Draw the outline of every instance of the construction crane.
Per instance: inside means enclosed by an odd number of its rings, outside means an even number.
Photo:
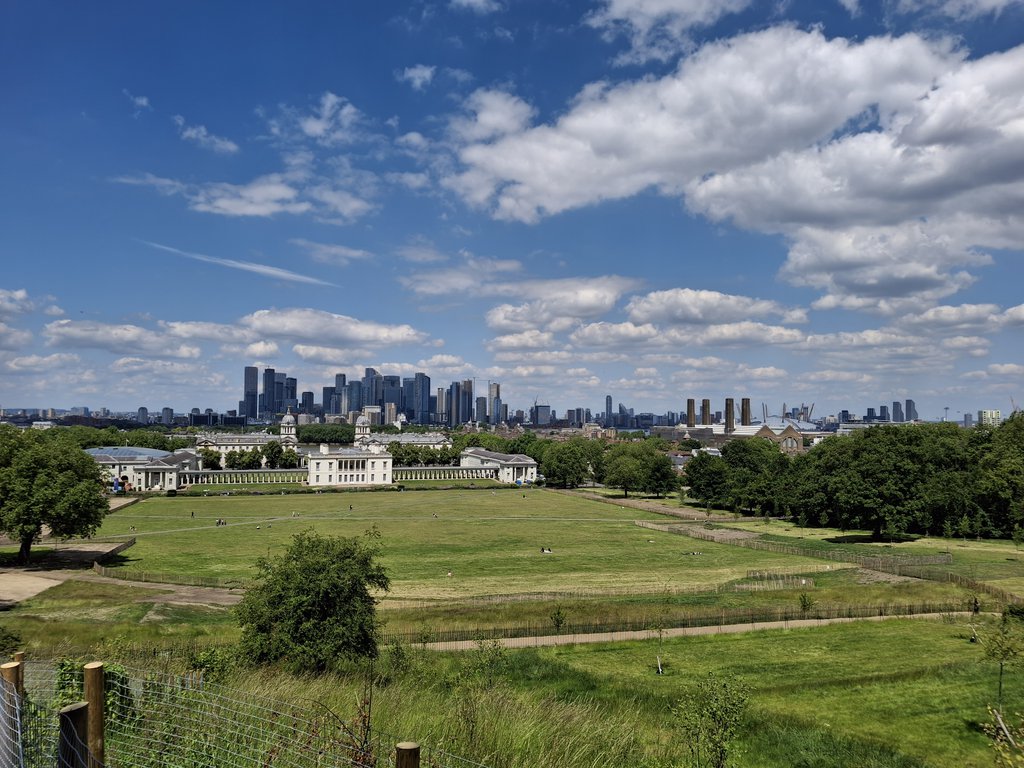
[[[1012,396],[1010,396],[1011,405],[1012,407],[1011,414],[1016,413],[1020,410]]]

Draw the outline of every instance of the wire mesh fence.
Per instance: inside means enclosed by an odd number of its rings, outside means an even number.
[[[21,724],[17,727],[5,725],[4,732],[15,731],[21,754],[11,768],[41,768],[55,765],[75,768],[162,768],[168,765],[187,766],[313,768],[325,766],[349,766],[353,768],[384,768],[395,765],[396,738],[371,726],[369,715],[359,712],[347,719],[323,706],[280,702],[205,682],[200,675],[175,675],[107,664],[103,696],[105,717],[103,763],[90,753],[79,737],[65,735],[62,741],[58,728],[58,711],[85,696],[81,664],[68,662],[48,663],[30,662],[26,666]],[[421,747],[421,764],[430,768],[487,768],[441,750]]]

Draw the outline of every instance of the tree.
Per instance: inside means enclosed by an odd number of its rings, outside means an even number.
[[[19,561],[26,565],[29,561],[31,546],[41,535],[44,525],[55,537],[90,536],[96,531],[109,509],[101,470],[94,460],[71,439],[60,434],[57,430],[20,432],[12,427],[0,426],[0,530],[19,543]]]
[[[203,469],[208,470],[221,470],[221,453],[207,448],[201,448],[198,452],[201,459]]]
[[[672,710],[679,720],[684,737],[690,747],[693,766],[709,765],[713,768],[723,768],[727,765],[730,743],[738,731],[748,699],[748,689],[743,683],[730,676],[719,677],[710,672],[689,695],[680,700]]]
[[[379,550],[374,541],[375,530],[364,539],[321,536],[311,529],[296,534],[284,554],[271,558],[260,558],[256,564],[257,576],[236,610],[242,630],[241,649],[257,663],[283,661],[297,671],[323,671],[341,659],[373,658],[377,657],[377,638],[376,599],[371,590],[387,591],[390,581],[378,559]]]
[[[624,491],[624,495],[628,497],[629,491],[640,487],[643,481],[643,470],[640,462],[634,457],[624,453],[620,453],[611,457],[606,461],[604,481],[606,485],[620,488]]]
[[[541,467],[546,480],[551,485],[566,488],[575,488],[582,484],[589,476],[589,463],[587,455],[579,440],[574,439],[564,443],[552,443],[545,451]]]
[[[280,461],[279,467],[283,469],[293,469],[299,467],[300,461],[298,454],[293,448],[288,448],[283,451]]]
[[[263,447],[261,451],[261,455],[267,469],[275,469],[279,468],[284,450],[281,444],[276,441],[269,441]]]
[[[1024,653],[1024,640],[1017,621],[1004,614],[997,630],[983,637],[982,642],[986,659],[997,662],[999,670],[996,711],[1002,714],[1003,689],[1005,667],[1017,664]]]

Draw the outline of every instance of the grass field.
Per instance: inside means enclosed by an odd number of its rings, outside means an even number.
[[[498,686],[479,696],[467,689],[477,652],[450,655],[407,647],[399,666],[388,648],[379,663],[389,680],[375,697],[375,715],[388,731],[506,768],[624,765],[660,768],[682,763],[670,706],[698,679],[710,672],[735,674],[752,688],[736,764],[745,768],[776,766],[910,768],[925,766],[967,768],[992,764],[981,725],[994,695],[997,669],[970,640],[971,627],[947,621],[902,620],[807,629],[508,651],[501,660]],[[116,568],[246,579],[257,557],[281,551],[293,534],[309,526],[325,534],[356,535],[376,525],[394,588],[381,605],[388,632],[400,633],[436,628],[467,629],[549,623],[552,610],[561,609],[569,623],[595,621],[665,624],[694,612],[792,608],[804,592],[819,606],[939,602],[965,603],[968,593],[950,584],[896,578],[817,559],[764,552],[638,527],[633,520],[665,520],[653,513],[542,490],[468,489],[424,492],[152,498],[110,514],[99,535],[138,537]],[[135,646],[185,649],[233,642],[240,633],[229,608],[166,603],[162,587],[68,581],[0,615],[0,623],[21,633],[31,658],[69,653],[117,658]],[[1003,585],[1024,583],[1024,570],[1011,543],[924,539],[890,545],[870,542],[857,533],[801,528],[775,523],[730,523],[785,541],[860,552],[931,554],[951,550],[956,571]],[[296,679],[272,670],[239,673],[230,683],[270,696],[320,701],[348,713],[361,685],[359,678]],[[747,571],[770,569],[806,579],[785,589],[747,590]],[[1024,673],[1016,667],[1007,676],[1007,712],[1024,710]],[[467,706],[480,723],[474,740],[466,737]],[[660,654],[666,674],[653,673]]]
[[[374,525],[382,534],[383,560],[392,577],[391,598],[453,599],[489,595],[575,591],[653,593],[721,584],[743,577],[747,570],[817,565],[813,559],[747,551],[635,527],[633,519],[663,519],[650,513],[536,489],[524,492],[484,490],[192,498],[153,498],[112,513],[98,535],[135,535],[139,542],[111,565],[128,569],[236,579],[248,578],[257,557],[282,551],[294,534],[308,526],[330,535],[359,535]],[[227,526],[215,526],[217,518],[227,521]],[[552,554],[541,554],[541,547],[552,548]]]

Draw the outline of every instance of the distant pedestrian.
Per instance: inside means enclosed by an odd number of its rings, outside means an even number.
[[[191,518],[195,519],[195,514],[194,509],[191,513]]]
[[[448,578],[451,578],[453,575],[452,571],[450,570],[448,570],[447,575]]]

